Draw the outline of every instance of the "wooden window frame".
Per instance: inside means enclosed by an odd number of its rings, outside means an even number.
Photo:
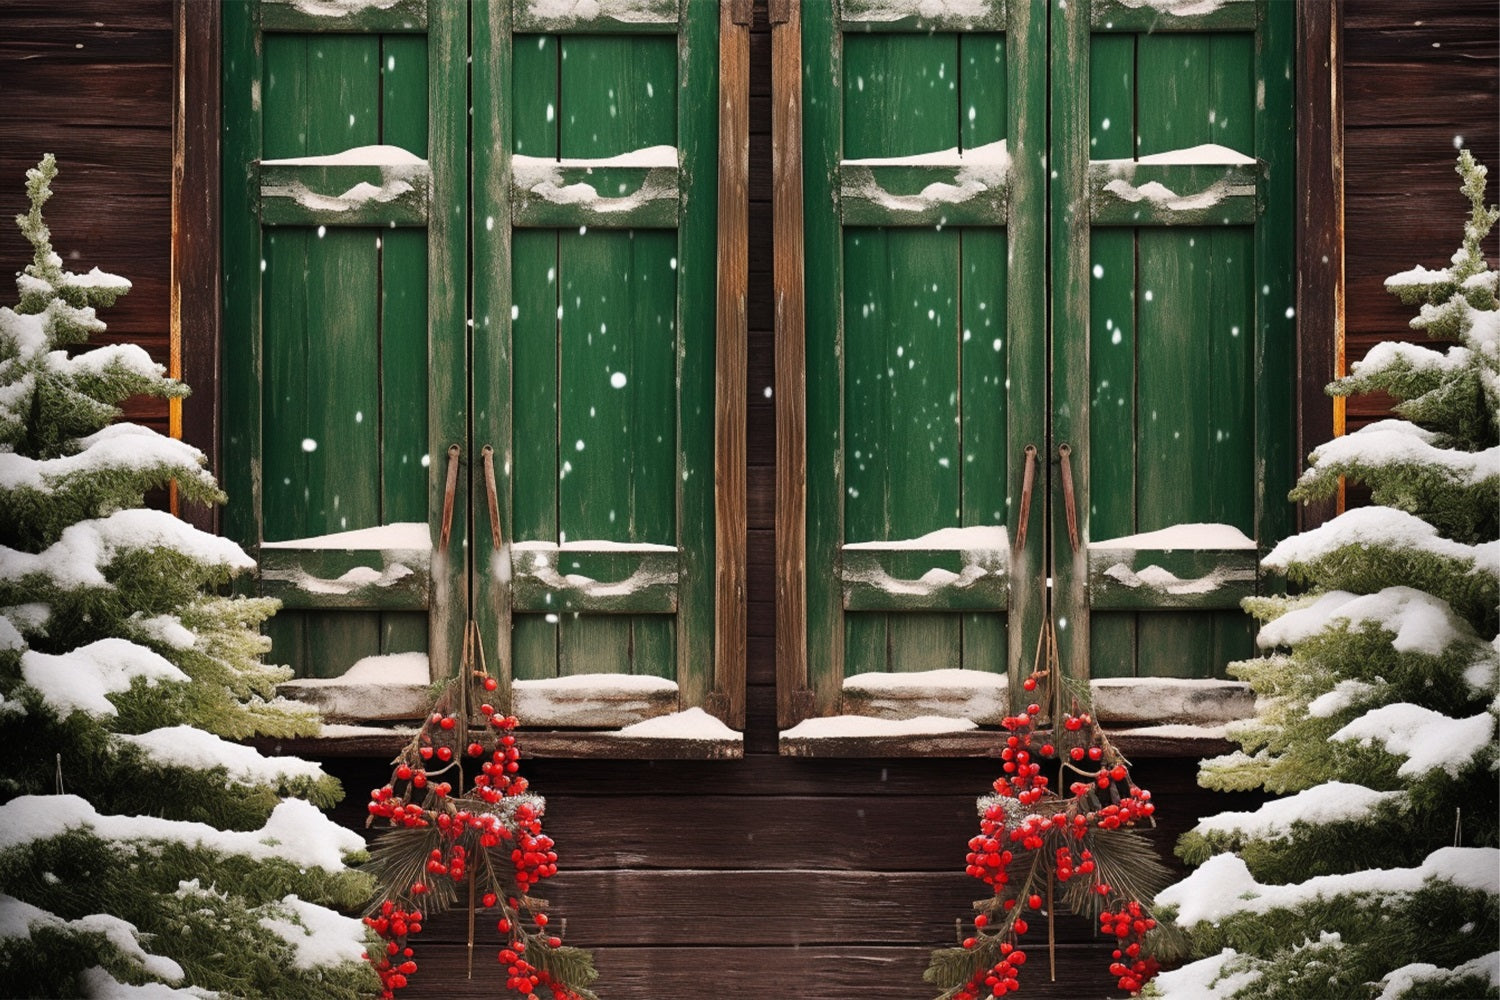
[[[801,0],[768,0],[772,35],[774,264],[777,470],[775,535],[777,723],[783,731],[816,714],[808,663],[806,518],[807,508],[806,298],[804,285]],[[1295,306],[1296,372],[1293,390],[1297,473],[1301,472],[1309,451],[1341,430],[1342,408],[1330,402],[1322,389],[1342,370],[1344,274],[1341,57],[1342,0],[1310,0],[1297,7],[1295,66]],[[993,733],[973,731],[941,735],[780,741],[783,754],[827,756],[988,756],[996,753]],[[1220,736],[1132,736],[1126,729],[1115,741],[1128,753],[1157,756],[1200,756],[1233,748]],[[1331,502],[1299,508],[1297,528],[1302,531],[1321,523],[1337,512]]]
[[[745,727],[747,511],[745,430],[748,258],[749,95],[751,0],[720,0],[717,246],[714,403],[714,594],[712,689],[705,700],[708,710],[741,732]],[[221,371],[223,354],[221,161],[222,117],[221,65],[222,11],[219,3],[174,0],[172,225],[170,331],[171,372],[196,388],[189,400],[172,403],[172,433],[202,450],[215,477],[220,475],[222,450]],[[530,753],[554,757],[739,757],[741,747],[690,740],[617,738],[608,733],[535,733],[527,740]],[[354,756],[388,752],[390,737],[369,735],[294,741],[306,752]],[[180,515],[213,533],[222,527],[219,509],[185,505]]]

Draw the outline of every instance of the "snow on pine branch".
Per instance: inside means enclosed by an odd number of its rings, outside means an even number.
[[[1316,876],[1303,882],[1282,885],[1258,883],[1241,857],[1231,853],[1215,854],[1190,875],[1157,895],[1157,904],[1176,907],[1175,923],[1187,929],[1200,922],[1219,923],[1238,914],[1259,914],[1300,908],[1310,903],[1345,899],[1357,905],[1361,896],[1371,905],[1397,906],[1401,896],[1415,892],[1436,882],[1447,882],[1459,888],[1494,894],[1500,893],[1500,849],[1483,847],[1453,847],[1436,849],[1417,867],[1401,869],[1367,869],[1344,874]]]
[[[0,490],[29,489],[49,496],[69,479],[120,472],[141,473],[157,468],[171,469],[178,478],[192,477],[205,489],[217,491],[212,475],[204,467],[205,457],[199,449],[138,424],[113,424],[77,441],[80,450],[73,454],[53,459],[39,460],[15,453],[0,453]]]
[[[299,969],[308,970],[351,962],[362,962],[366,951],[366,934],[363,922],[358,917],[347,917],[328,908],[302,900],[293,893],[278,902],[260,908],[264,913],[258,921],[261,926],[272,931],[293,947],[293,965]]]
[[[96,717],[113,717],[119,713],[106,695],[127,692],[136,679],[142,679],[149,687],[161,682],[186,682],[190,678],[177,667],[155,652],[121,638],[104,638],[61,654],[49,654],[29,649],[21,655],[22,680],[40,694],[44,702],[63,719],[77,710]]]
[[[58,541],[41,553],[32,554],[0,546],[0,583],[18,583],[38,577],[62,589],[111,586],[101,570],[126,551],[160,548],[174,551],[208,567],[234,573],[253,570],[256,564],[235,542],[200,531],[166,512],[141,508],[118,511],[103,518],[78,522],[65,529]]]
[[[1471,572],[1500,572],[1500,546],[1492,542],[1479,545],[1467,545],[1441,537],[1435,528],[1416,516],[1393,508],[1375,506],[1349,510],[1316,528],[1288,538],[1277,544],[1261,561],[1266,568],[1284,572],[1298,564],[1310,563],[1346,547],[1357,547],[1404,550],[1468,565]]]
[[[1406,793],[1398,791],[1377,791],[1351,783],[1330,781],[1289,796],[1269,801],[1253,811],[1228,811],[1202,819],[1192,831],[1199,834],[1231,834],[1244,839],[1271,840],[1287,840],[1293,836],[1292,823],[1303,823],[1319,825],[1360,820],[1370,815],[1382,804],[1403,798]]]
[[[358,834],[337,825],[312,804],[297,798],[282,799],[259,831],[225,831],[201,822],[171,820],[141,815],[107,815],[98,813],[89,801],[74,795],[26,795],[0,806],[0,852],[79,830],[87,831],[105,841],[174,843],[224,854],[245,856],[257,860],[281,860],[297,865],[335,872],[343,869],[345,856],[364,851],[364,841]]]
[[[1500,491],[1500,446],[1474,452],[1440,447],[1440,435],[1404,420],[1386,419],[1368,425],[1350,434],[1335,438],[1315,449],[1309,458],[1316,466],[1301,477],[1304,483],[1317,473],[1328,475],[1330,466],[1346,470],[1384,466],[1406,465],[1442,470],[1458,485],[1467,487],[1490,486]]]
[[[1477,642],[1478,636],[1467,622],[1454,613],[1448,603],[1424,591],[1398,586],[1386,588],[1374,594],[1360,595],[1341,590],[1327,592],[1308,605],[1286,613],[1263,626],[1257,635],[1257,642],[1262,649],[1295,646],[1332,627],[1343,626],[1357,627],[1366,623],[1374,623],[1393,635],[1392,647],[1398,652],[1414,652],[1436,657],[1441,656],[1455,643],[1463,641]]]
[[[140,748],[153,762],[162,766],[204,770],[221,767],[227,771],[230,780],[243,784],[275,786],[291,779],[316,780],[325,776],[319,764],[291,756],[264,756],[252,747],[230,742],[198,728],[179,725],[157,729],[138,735],[121,735],[116,738]]]
[[[139,932],[135,925],[109,914],[91,914],[72,920],[66,920],[38,907],[8,895],[0,895],[0,940],[29,938],[39,929],[54,929],[100,935],[124,957],[146,974],[174,983],[184,979],[184,969],[169,957],[148,953],[139,941]]]
[[[1380,742],[1390,754],[1407,757],[1397,772],[1402,777],[1419,778],[1437,769],[1455,777],[1494,741],[1497,721],[1494,715],[1484,712],[1468,718],[1456,719],[1424,707],[1407,703],[1394,703],[1375,708],[1349,723],[1333,734],[1330,740],[1356,740],[1365,747]]]

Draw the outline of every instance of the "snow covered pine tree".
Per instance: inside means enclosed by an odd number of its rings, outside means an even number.
[[[255,734],[292,735],[316,731],[316,716],[275,699],[274,688],[290,671],[259,662],[267,644],[255,630],[275,609],[273,601],[215,596],[212,589],[254,566],[241,548],[142,505],[145,491],[175,482],[181,496],[204,503],[223,500],[198,451],[138,425],[113,423],[119,401],[131,395],[182,396],[188,391],[132,344],[68,353],[105,328],[94,312],[129,289],[128,281],[95,269],[83,276],[65,271],[40,214],[57,169],[50,155],[27,174],[31,210],[17,220],[36,255],[18,279],[20,304],[0,311],[0,739],[7,756],[0,789],[0,996],[123,997],[203,996],[349,998],[374,994],[379,983],[362,956],[367,942],[362,923],[326,907],[357,907],[374,891],[371,878],[344,867],[364,850],[360,836],[336,826],[318,810],[340,798],[339,784],[308,761],[262,755],[228,740]]]
[[[1382,389],[1398,399],[1397,415],[1321,446],[1292,495],[1295,500],[1331,495],[1342,475],[1370,486],[1375,506],[1353,509],[1272,549],[1264,563],[1308,590],[1304,597],[1255,599],[1262,648],[1285,651],[1232,666],[1258,694],[1258,715],[1232,732],[1243,750],[1204,762],[1199,779],[1206,787],[1292,793],[1251,812],[1210,816],[1182,838],[1177,851],[1198,870],[1157,897],[1163,915],[1188,930],[1198,961],[1160,977],[1148,992],[1168,998],[1252,997],[1469,998],[1500,995],[1500,854],[1497,850],[1497,584],[1500,499],[1500,310],[1500,274],[1488,268],[1480,244],[1500,214],[1484,202],[1485,170],[1464,150],[1457,165],[1472,211],[1451,266],[1435,271],[1420,267],[1388,279],[1387,289],[1421,310],[1411,326],[1449,345],[1444,352],[1395,341],[1379,344],[1329,391],[1340,396]]]

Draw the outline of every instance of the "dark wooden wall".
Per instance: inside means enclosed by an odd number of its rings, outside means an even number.
[[[954,925],[980,886],[957,871],[975,823],[972,802],[995,774],[992,762],[967,760],[785,760],[775,754],[773,635],[773,343],[771,311],[769,37],[763,0],[758,0],[752,45],[749,399],[749,704],[746,760],[725,763],[530,761],[527,772],[549,800],[549,831],[558,841],[564,871],[546,887],[571,943],[597,949],[601,995],[615,1000],[735,996],[744,1000],[893,1000],[931,995],[919,981],[929,947],[953,941]],[[172,91],[171,0],[0,0],[0,215],[22,209],[22,171],[47,150],[58,153],[64,172],[48,217],[64,258],[126,274],[137,289],[107,316],[111,337],[141,342],[162,362],[167,356]],[[1417,263],[1439,266],[1457,244],[1462,209],[1452,168],[1455,135],[1500,175],[1499,20],[1494,2],[1346,0],[1344,17],[1348,356],[1357,360],[1373,341],[1402,333],[1410,314],[1381,291],[1384,276]],[[494,997],[495,933],[481,922],[473,984],[462,981],[463,926],[450,919],[431,924],[417,956],[428,964],[411,996]],[[1164,847],[1200,814],[1244,806],[1244,798],[1196,791],[1191,761],[1145,761],[1137,776],[1157,793],[1165,820],[1158,836]],[[1029,997],[1111,993],[1104,950],[1076,924],[1063,924],[1056,986],[1040,961],[1026,967]],[[380,760],[329,761],[351,793],[339,816],[360,823],[365,790],[385,779]],[[0,272],[24,266],[25,250],[13,228],[0,225]],[[132,405],[131,416],[164,426],[163,408]],[[1350,410],[1357,421],[1373,412],[1366,405]]]

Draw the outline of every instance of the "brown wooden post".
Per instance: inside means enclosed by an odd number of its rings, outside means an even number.
[[[715,456],[716,555],[714,692],[709,703],[715,714],[734,728],[744,729],[746,692],[746,547],[747,513],[745,425],[747,394],[748,188],[749,154],[749,40],[752,0],[720,0],[720,96],[717,236],[716,427]]]
[[[188,399],[171,401],[170,432],[206,453],[209,471],[219,475],[220,262],[219,211],[220,57],[220,4],[177,0],[174,7],[174,79],[170,301],[170,374],[185,381],[193,390]],[[202,530],[217,531],[218,509],[186,504],[178,509],[174,491],[173,504],[176,512]]]
[[[769,0],[772,43],[773,292],[774,296],[777,484],[775,525],[777,721],[780,728],[788,728],[812,713],[807,669],[806,590],[805,314],[804,310],[801,37],[800,0]]]
[[[1323,387],[1344,372],[1344,220],[1342,50],[1341,44],[1342,0],[1317,0],[1299,5],[1297,157],[1297,315],[1298,333],[1297,440],[1299,473],[1303,470],[1308,454],[1321,443],[1343,432],[1344,399],[1330,399]],[[1343,506],[1342,489],[1339,495],[1298,507],[1298,528],[1305,531],[1333,517]]]

